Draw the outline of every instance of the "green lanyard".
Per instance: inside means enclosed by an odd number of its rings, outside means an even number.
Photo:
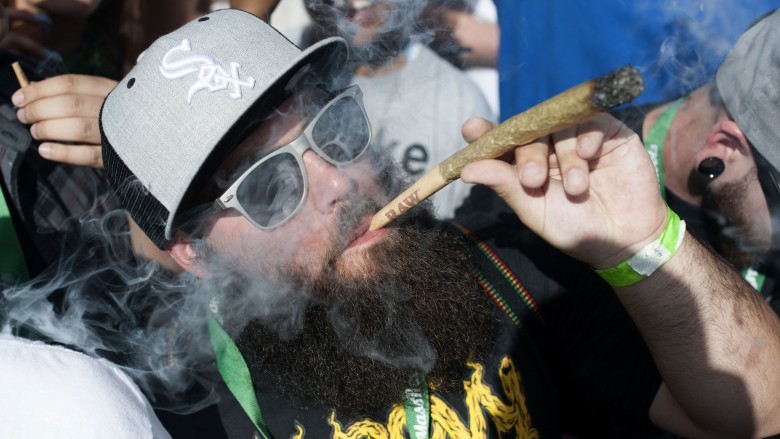
[[[250,372],[238,348],[222,326],[218,316],[214,314],[208,321],[208,328],[212,346],[214,351],[218,370],[228,388],[244,410],[260,435],[265,439],[271,439],[265,425],[252,383]]]
[[[645,139],[645,147],[655,167],[662,197],[666,199],[664,179],[663,176],[663,144],[676,112],[684,100],[684,98],[680,98],[668,106],[655,123],[649,130]]]
[[[217,312],[216,305],[213,301],[210,306],[212,314],[208,321],[208,329],[212,346],[214,351],[218,370],[228,388],[247,414],[260,436],[265,439],[270,439],[271,436],[263,419],[252,381],[250,372],[238,348],[222,326],[222,322]],[[404,392],[404,410],[410,439],[425,439],[429,437],[430,421],[429,395],[424,378],[420,377],[419,381],[420,385],[417,389],[409,389]]]
[[[765,280],[765,275],[752,267],[745,267],[741,272],[744,279],[754,288],[758,291],[761,291]]]
[[[430,423],[430,410],[428,390],[424,377],[420,377],[417,389],[407,389],[404,393],[404,407],[405,415],[409,437],[413,439],[426,439],[429,437]]]
[[[0,284],[12,284],[19,281],[23,281],[28,278],[28,274],[24,255],[16,233],[10,211],[9,205],[6,201],[1,187],[0,189],[0,244]]]
[[[669,129],[677,111],[685,98],[683,97],[670,104],[664,111],[655,123],[648,131],[645,141],[645,147],[655,167],[660,187],[662,197],[666,199],[665,187],[663,176],[663,144]],[[757,291],[761,291],[765,280],[765,275],[761,273],[752,267],[745,267],[741,272],[744,279],[748,281]]]

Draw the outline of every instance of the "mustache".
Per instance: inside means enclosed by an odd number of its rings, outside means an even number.
[[[349,243],[355,231],[366,217],[374,214],[379,211],[382,206],[378,200],[372,197],[364,195],[354,195],[343,201],[339,205],[336,210],[334,223],[335,223],[334,229],[328,251],[326,253],[326,262],[329,264],[333,263],[343,251]]]

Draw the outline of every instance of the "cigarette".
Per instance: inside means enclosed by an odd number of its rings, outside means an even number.
[[[18,81],[21,87],[25,87],[30,84],[29,83],[29,82],[19,63],[20,62],[13,62],[12,67],[14,71]]]
[[[531,108],[507,120],[443,161],[413,184],[373,216],[369,231],[380,229],[399,216],[460,177],[461,170],[469,163],[480,160],[496,158],[518,147],[532,142],[536,139],[581,123],[616,106],[629,102],[638,96],[643,90],[643,83],[641,75],[638,70],[629,65],[595,79],[582,83]]]

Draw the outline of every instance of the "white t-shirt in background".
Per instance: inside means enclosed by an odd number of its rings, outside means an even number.
[[[101,438],[121,439],[170,438],[155,415],[151,406],[134,382],[114,364],[102,359],[96,359],[66,348],[28,340],[0,333],[0,438]]]

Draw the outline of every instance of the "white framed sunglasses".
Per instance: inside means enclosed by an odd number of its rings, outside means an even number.
[[[213,204],[217,210],[232,208],[238,211],[255,226],[261,229],[270,229],[280,226],[295,215],[303,204],[308,192],[308,181],[303,159],[304,152],[311,149],[327,162],[335,166],[343,166],[355,161],[366,151],[371,141],[371,131],[369,122],[362,100],[362,92],[356,84],[335,93],[308,124],[302,133],[295,140],[263,157],[246,170]]]

